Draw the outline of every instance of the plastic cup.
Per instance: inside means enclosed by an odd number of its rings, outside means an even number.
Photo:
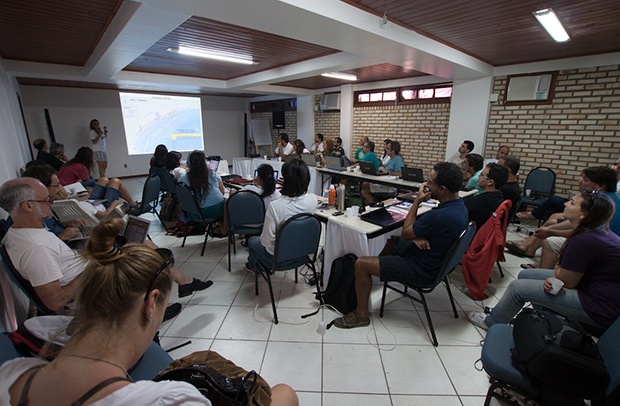
[[[356,205],[354,205],[350,207],[355,215],[359,213],[359,211],[360,207]]]
[[[266,154],[265,156],[264,154],[263,159],[267,160],[267,158],[268,158]]]
[[[348,172],[352,172],[352,166],[351,168],[350,166],[346,168],[347,173]]]
[[[282,157],[278,157],[278,161],[281,162],[282,161]]]
[[[555,295],[561,290],[564,285],[564,282],[556,278],[551,278],[551,283],[552,287],[549,293]]]
[[[346,216],[347,218],[351,218],[355,217],[355,213],[356,213],[353,209],[353,207],[350,207],[346,209]]]
[[[531,194],[531,189],[526,189],[526,195],[528,198]]]

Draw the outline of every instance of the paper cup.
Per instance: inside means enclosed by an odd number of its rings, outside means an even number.
[[[551,283],[552,287],[549,293],[555,295],[561,290],[564,285],[564,282],[556,278],[551,278]]]
[[[281,162],[282,161],[282,157],[278,157],[278,161]]]
[[[268,158],[266,154],[265,156],[264,154],[263,159],[267,160],[267,158]]]

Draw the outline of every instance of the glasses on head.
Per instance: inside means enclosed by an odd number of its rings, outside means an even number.
[[[27,200],[27,202],[32,202],[48,204],[52,204],[54,200],[50,197],[48,196],[46,199],[42,200],[34,200],[36,199]]]
[[[164,259],[164,263],[156,270],[153,276],[148,285],[144,300],[146,301],[150,292],[153,288],[155,281],[160,274],[166,269],[174,264],[174,256],[171,250],[166,248],[157,248],[156,250],[159,255]]]

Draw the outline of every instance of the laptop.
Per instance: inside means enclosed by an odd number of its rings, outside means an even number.
[[[121,235],[126,238],[128,243],[144,243],[147,237],[148,232],[150,225],[150,220],[144,219],[133,215],[129,215],[126,225]]]
[[[364,174],[376,176],[380,176],[387,175],[387,172],[379,172],[375,170],[375,166],[372,162],[360,161],[359,162],[360,168],[362,173]]]
[[[423,183],[424,181],[424,174],[422,169],[418,168],[401,167],[401,171],[402,177],[403,180],[416,182]]]
[[[316,166],[316,158],[314,155],[310,154],[300,154],[301,158],[307,165],[312,167],[315,166]]]
[[[278,182],[277,181],[279,176],[279,172],[275,170],[273,171],[274,181]],[[254,172],[254,178],[257,178],[258,176],[258,172],[256,169]],[[251,180],[250,182],[252,182]]]
[[[382,227],[388,227],[403,222],[407,214],[406,211],[396,208],[397,207],[388,206],[364,213],[359,216],[363,220]]]
[[[208,162],[208,166],[209,170],[213,172],[217,172],[219,167],[220,161],[218,160],[211,160],[209,161]]]
[[[324,156],[326,163],[326,168],[332,170],[337,171],[341,171],[345,170],[345,166],[344,168],[342,161],[342,158],[338,156],[326,155]]]
[[[67,200],[57,200],[52,203],[52,211],[54,215],[61,223],[75,219],[80,218],[84,220],[87,226],[95,226],[100,221],[95,216],[83,209],[77,201],[70,199]]]

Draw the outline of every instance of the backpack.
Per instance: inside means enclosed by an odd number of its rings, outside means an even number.
[[[547,386],[579,398],[591,398],[605,389],[608,385],[610,379],[609,375],[591,335],[586,333],[579,324],[571,322],[564,317],[550,311],[525,309],[516,318],[514,322],[513,335],[515,345],[512,358],[514,365],[532,379],[535,385],[541,387]]]
[[[354,310],[357,304],[355,288],[355,272],[354,268],[357,257],[355,254],[347,254],[338,258],[333,261],[327,287],[322,294],[324,303],[332,306],[340,312],[344,314],[348,313]]]

